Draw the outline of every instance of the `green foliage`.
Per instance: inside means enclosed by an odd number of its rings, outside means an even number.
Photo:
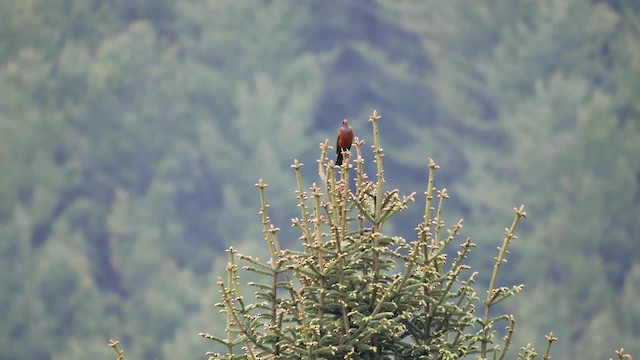
[[[318,139],[333,138],[340,119],[347,115],[359,135],[372,106],[394,116],[380,124],[385,136],[387,187],[416,191],[423,188],[426,155],[439,159],[438,177],[453,195],[442,218],[452,225],[461,216],[477,247],[466,262],[478,271],[477,284],[488,288],[495,249],[511,204],[525,203],[532,218],[518,229],[527,240],[512,247],[514,270],[505,272],[497,285],[525,282],[529,290],[504,306],[519,319],[514,348],[534,338],[536,349],[544,346],[540,335],[552,329],[562,341],[553,345],[556,357],[608,357],[610,347],[624,345],[628,351],[640,341],[630,324],[639,233],[640,48],[639,3],[634,1],[549,0],[539,1],[477,0],[421,3],[372,0],[341,2],[161,0],[27,0],[0,2],[0,284],[2,358],[80,359],[105,357],[105,340],[117,336],[132,358],[199,357],[208,345],[191,335],[209,324],[208,308],[216,290],[212,283],[226,261],[222,250],[231,245],[240,252],[261,255],[268,250],[255,240],[260,229],[251,226],[259,202],[248,189],[258,177],[268,178],[272,223],[284,223],[298,213],[290,193],[297,182],[284,174],[292,157],[312,163]],[[385,221],[385,231],[409,240],[422,210],[414,205]],[[284,247],[299,249],[294,228],[283,228],[279,234]],[[300,168],[302,178],[312,178],[315,167]],[[374,162],[362,164],[366,173],[376,173]],[[72,306],[65,304],[67,289]],[[72,326],[58,331],[67,320]]]
[[[308,193],[304,191],[300,174],[301,163],[296,160],[292,166],[296,173],[301,217],[293,219],[293,224],[300,232],[304,251],[297,252],[281,248],[278,238],[278,229],[272,225],[268,216],[264,181],[258,181],[261,204],[260,213],[270,258],[266,262],[250,256],[241,255],[230,247],[227,281],[218,280],[223,302],[218,304],[226,318],[225,337],[200,334],[225,346],[226,354],[210,354],[211,359],[248,358],[310,359],[321,358],[434,358],[451,359],[479,354],[483,359],[493,352],[502,359],[509,348],[515,322],[513,316],[491,316],[491,307],[521,291],[522,286],[494,288],[501,264],[506,261],[507,248],[514,238],[518,219],[526,216],[522,207],[518,209],[512,226],[506,230],[504,243],[499,249],[486,299],[484,317],[474,314],[479,302],[474,286],[476,272],[470,272],[465,260],[474,245],[469,238],[462,242],[456,254],[450,254],[449,247],[458,238],[462,219],[447,231],[443,218],[443,204],[449,198],[445,189],[435,190],[434,173],[438,166],[431,160],[429,164],[429,180],[426,188],[424,221],[417,226],[416,240],[412,241],[384,233],[383,228],[388,220],[408,206],[414,195],[400,196],[398,190],[383,191],[384,176],[378,126],[381,118],[375,110],[370,119],[374,132],[374,150],[377,173],[375,181],[368,181],[363,169],[362,141],[356,140],[355,191],[350,190],[351,164],[347,161],[338,169],[331,160],[326,161],[328,141],[324,143],[319,169],[325,189],[313,185]],[[244,297],[240,288],[242,272],[254,279],[249,285],[255,289],[255,303]],[[504,347],[496,345],[494,326],[500,321],[508,321]],[[237,260],[248,264],[239,268]],[[242,346],[242,354],[235,353]]]

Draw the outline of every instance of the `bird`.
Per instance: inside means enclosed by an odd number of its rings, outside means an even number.
[[[342,122],[342,126],[339,130],[337,139],[336,144],[336,151],[337,155],[336,164],[338,166],[342,165],[343,161],[343,156],[342,152],[350,150],[354,137],[354,133],[352,128],[349,124],[348,120],[344,119]]]

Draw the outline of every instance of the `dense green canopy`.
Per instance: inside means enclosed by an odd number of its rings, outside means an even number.
[[[443,167],[437,183],[455,195],[449,207],[452,218],[465,217],[465,231],[479,246],[471,260],[485,283],[513,206],[525,202],[529,218],[519,231],[520,240],[511,250],[514,270],[502,279],[525,283],[526,288],[511,309],[520,321],[516,340],[546,342],[541,335],[553,330],[559,339],[554,352],[557,358],[608,358],[615,347],[640,355],[640,313],[636,307],[640,291],[640,24],[640,2],[625,0],[423,1],[359,0],[344,2],[313,1],[97,0],[0,0],[0,349],[0,359],[79,359],[112,357],[107,338],[119,338],[132,359],[202,358],[211,345],[195,335],[222,323],[211,305],[218,300],[214,281],[227,262],[224,250],[231,245],[245,253],[265,256],[254,184],[262,177],[268,184],[271,222],[281,227],[281,243],[294,248],[300,246],[289,220],[297,215],[296,184],[290,165],[295,158],[306,164],[302,171],[306,184],[317,180],[318,143],[335,140],[341,119],[348,118],[355,131],[370,145],[367,118],[374,108],[385,116],[380,126],[384,140],[387,188],[401,187],[404,193],[424,191],[429,156]],[[422,211],[417,205],[390,223],[388,230],[411,239]]]

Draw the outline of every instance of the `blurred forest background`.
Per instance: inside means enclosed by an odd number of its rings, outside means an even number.
[[[195,335],[200,331],[221,332],[224,320],[211,305],[219,300],[215,279],[224,273],[228,245],[254,255],[264,253],[255,183],[265,178],[273,222],[282,228],[281,240],[295,249],[298,235],[289,229],[290,219],[297,215],[294,174],[289,167],[295,157],[305,163],[305,182],[317,181],[318,144],[327,138],[334,142],[341,119],[349,118],[357,135],[371,143],[369,116],[375,107],[380,113],[388,188],[424,193],[429,156],[441,166],[435,185],[450,190],[449,217],[465,219],[465,233],[479,245],[470,261],[486,281],[504,228],[512,218],[512,207],[524,203],[528,214],[503,278],[504,286],[524,282],[526,291],[504,309],[517,315],[517,348],[530,341],[540,348],[551,329],[561,341],[554,345],[555,358],[609,358],[619,346],[640,356],[640,31],[640,0],[321,1],[97,0],[0,0],[0,359],[65,359],[112,358],[107,339],[120,339],[129,359],[199,359],[215,345]],[[387,231],[411,239],[420,220],[421,204],[396,218]]]

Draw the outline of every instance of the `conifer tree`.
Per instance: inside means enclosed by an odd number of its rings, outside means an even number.
[[[519,292],[523,286],[496,287],[496,279],[515,234],[519,220],[525,217],[524,206],[515,209],[515,217],[511,226],[505,229],[504,239],[494,266],[489,289],[484,294],[476,292],[474,282],[476,275],[464,262],[474,245],[470,238],[460,241],[462,219],[447,229],[443,219],[444,204],[449,197],[445,188],[437,189],[434,185],[436,162],[429,160],[429,176],[424,198],[424,217],[417,227],[415,239],[405,239],[385,232],[384,224],[414,201],[415,194],[401,195],[398,189],[384,190],[385,177],[378,125],[381,117],[375,110],[369,120],[373,128],[373,150],[376,167],[376,178],[371,181],[363,171],[365,140],[355,139],[355,158],[351,162],[347,153],[342,166],[338,167],[326,157],[330,148],[328,140],[321,144],[322,153],[318,170],[323,185],[312,184],[310,192],[304,191],[300,169],[304,165],[296,160],[292,166],[296,174],[300,216],[292,220],[293,226],[300,230],[303,252],[280,248],[279,229],[270,222],[266,193],[267,184],[261,179],[257,184],[261,205],[259,212],[270,257],[266,262],[240,253],[230,247],[227,280],[218,279],[222,301],[217,304],[227,321],[224,335],[200,334],[226,347],[225,353],[209,353],[210,359],[272,358],[283,359],[329,359],[436,358],[449,359],[479,355],[484,358],[493,353],[501,360],[509,348],[515,322],[514,316],[503,314],[495,316],[491,311],[493,306]],[[241,289],[245,274],[257,280],[248,284],[256,290],[254,302]],[[497,340],[496,329],[502,321],[507,331],[503,341]],[[549,334],[547,354],[555,338]],[[450,250],[457,242],[460,248],[455,253]],[[528,349],[522,353],[526,357],[534,351]]]

